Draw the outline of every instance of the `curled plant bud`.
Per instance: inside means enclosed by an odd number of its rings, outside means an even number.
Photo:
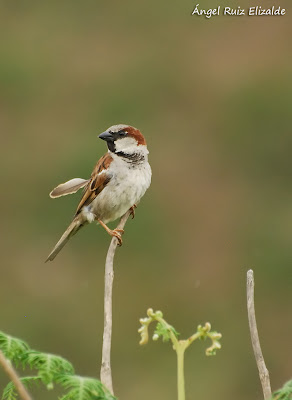
[[[207,356],[214,355],[215,355],[217,350],[221,348],[221,344],[217,341],[214,341],[212,345],[211,347],[210,345],[210,347],[206,349],[206,354]]]
[[[151,318],[141,318],[140,320],[141,326],[138,330],[141,336],[141,339],[139,343],[141,345],[147,344],[149,339],[148,328],[148,327],[152,320]]]
[[[154,313],[152,308],[149,308],[147,311],[147,315],[150,317],[152,317]]]

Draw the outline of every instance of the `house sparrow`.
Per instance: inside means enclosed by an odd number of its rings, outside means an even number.
[[[89,223],[96,221],[112,236],[117,238],[120,246],[122,243],[121,235],[124,231],[116,229],[111,230],[106,224],[119,218],[130,209],[133,217],[134,215],[134,209],[150,185],[151,179],[151,170],[148,160],[148,153],[146,142],[143,136],[139,130],[131,126],[119,124],[112,126],[98,136],[99,138],[106,141],[108,147],[108,151],[97,163],[89,179],[74,178],[65,183],[58,185],[50,194],[51,199],[74,193],[76,193],[79,189],[84,188],[84,192],[73,220],[64,233],[48,257],[46,261],[52,261],[67,242],[80,228]]]

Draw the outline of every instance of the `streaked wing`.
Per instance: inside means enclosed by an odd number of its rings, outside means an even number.
[[[106,186],[113,176],[108,172],[108,168],[111,163],[113,159],[109,153],[106,153],[98,162],[95,167],[91,175],[91,177],[84,190],[84,193],[78,206],[76,211],[76,215],[79,213],[83,206],[90,204]]]
[[[60,184],[55,188],[49,194],[51,198],[55,198],[70,194],[76,193],[79,189],[83,188],[90,180],[87,180],[79,178],[74,178],[64,183]]]

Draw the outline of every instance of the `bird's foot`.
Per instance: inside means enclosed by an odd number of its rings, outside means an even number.
[[[108,233],[113,237],[116,237],[118,241],[118,246],[121,246],[123,242],[122,240],[122,236],[121,236],[124,232],[124,230],[122,229],[113,229],[115,230],[110,230],[112,231]]]
[[[122,244],[122,239],[121,235],[125,232],[124,231],[123,229],[117,229],[111,230],[104,222],[99,219],[98,220],[99,224],[104,228],[111,237],[116,237],[118,241],[118,245],[121,246]]]
[[[134,219],[135,215],[135,210],[137,207],[137,206],[135,203],[132,207],[131,206],[129,210],[130,212],[131,217],[132,215],[132,219]]]

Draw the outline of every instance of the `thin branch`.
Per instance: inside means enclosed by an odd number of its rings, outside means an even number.
[[[254,277],[253,270],[249,270],[247,273],[247,305],[249,325],[250,332],[252,344],[260,379],[265,400],[270,399],[272,394],[270,382],[269,373],[266,367],[260,344],[257,327],[255,314],[254,297]]]
[[[26,389],[22,383],[19,377],[9,361],[5,357],[2,351],[0,349],[0,363],[8,376],[13,383],[20,396],[23,400],[32,400]]]
[[[103,336],[102,357],[102,361],[100,375],[100,380],[110,391],[113,395],[113,389],[111,367],[111,347],[112,325],[112,292],[114,273],[113,264],[115,253],[118,243],[117,238],[113,237],[110,244],[107,255],[106,259],[105,268],[105,277],[104,300],[104,331]],[[116,229],[123,229],[130,214],[129,210],[121,219]]]

